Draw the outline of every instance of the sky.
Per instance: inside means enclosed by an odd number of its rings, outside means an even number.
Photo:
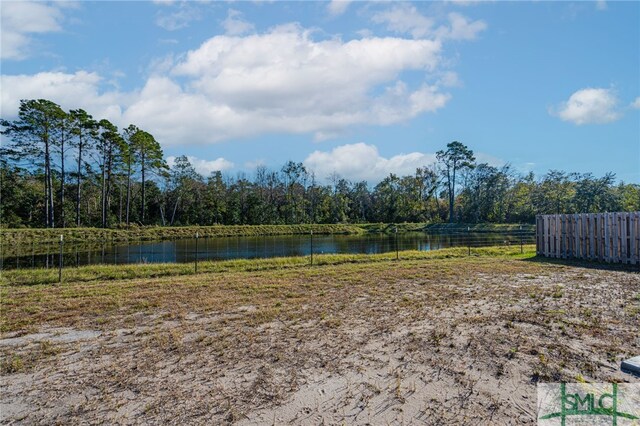
[[[187,155],[196,169],[205,176],[216,170],[251,175],[259,164],[278,170],[286,161],[302,162],[321,182],[334,173],[347,179],[375,183],[391,173],[406,175],[435,161],[435,153],[456,139],[475,151],[477,161],[497,166],[509,164],[519,173],[533,172],[539,177],[551,169],[597,175],[614,172],[620,181],[640,183],[640,1],[525,2],[475,1],[415,2],[314,1],[173,1],[21,2],[0,2],[1,117],[15,119],[20,99],[46,98],[68,109],[83,108],[98,119],[106,118],[122,128],[132,123],[156,136],[170,164],[178,155]]]

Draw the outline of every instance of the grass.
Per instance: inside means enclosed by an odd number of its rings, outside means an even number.
[[[267,317],[277,316],[297,303],[303,295],[300,291],[314,291],[315,286],[297,285],[294,289],[282,281],[299,283],[303,280],[340,287],[351,284],[355,278],[359,281],[371,274],[394,270],[396,275],[414,279],[413,268],[429,266],[429,261],[438,262],[437,272],[440,277],[456,273],[461,265],[489,259],[528,259],[535,255],[528,245],[524,254],[515,248],[501,247],[474,249],[470,258],[465,249],[446,249],[428,252],[411,251],[401,252],[401,261],[395,261],[395,254],[359,255],[314,255],[314,267],[309,266],[309,258],[297,257],[216,262],[202,262],[199,266],[199,274],[195,274],[193,264],[158,264],[115,266],[89,266],[65,270],[63,283],[52,285],[57,279],[57,272],[45,269],[4,272],[0,286],[3,316],[0,332],[8,332],[35,327],[51,321],[65,323],[91,319],[95,325],[104,320],[105,314],[122,310],[133,313],[177,304],[194,307],[203,303],[210,309],[214,305],[218,308],[226,303],[247,303],[257,296],[279,295],[254,315],[261,323]],[[318,291],[318,297],[323,297],[324,291]]]
[[[428,232],[436,233],[459,232],[468,230],[473,233],[486,232],[516,232],[520,231],[520,226],[522,226],[522,231],[527,232],[531,232],[535,231],[535,225],[531,224],[508,224],[486,223],[481,223],[477,224],[471,223],[438,223],[436,224],[432,224],[426,225],[424,230]]]
[[[85,282],[175,276],[195,274],[194,263],[155,263],[153,264],[104,265],[91,265],[63,269],[63,282]],[[310,264],[310,257],[305,256],[258,259],[239,259],[224,261],[199,261],[198,266],[198,273],[212,273],[299,268],[307,268]],[[58,283],[58,269],[37,268],[33,269],[11,270],[3,271],[0,276],[0,286],[17,286],[51,284]],[[314,265],[318,266],[351,263],[369,263],[395,261],[396,252],[378,254],[314,254]],[[402,251],[399,255],[403,261],[448,258],[468,257],[468,250],[465,246],[431,251]],[[472,256],[520,256],[530,257],[535,255],[535,246],[526,245],[522,256],[519,247],[494,247],[472,248]]]
[[[66,241],[93,242],[140,240],[161,240],[183,238],[192,238],[197,233],[202,237],[258,236],[271,235],[285,235],[308,234],[312,231],[318,234],[360,234],[366,232],[361,226],[342,224],[301,224],[299,225],[226,225],[171,227],[149,226],[141,227],[135,226],[125,229],[82,228],[46,229],[27,228],[23,229],[0,229],[0,237],[5,245],[11,246],[16,244],[47,243],[57,243],[61,234]]]
[[[408,223],[403,223],[394,224],[384,223],[375,223],[359,224],[358,226],[370,233],[394,233],[397,227],[399,233],[414,232],[424,232],[424,231],[428,224],[426,223]]]

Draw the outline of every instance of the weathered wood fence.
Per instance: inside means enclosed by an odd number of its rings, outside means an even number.
[[[547,257],[566,258],[573,258],[632,264],[640,264],[640,212],[617,212],[611,213],[540,215],[536,216],[536,238],[537,254]]]

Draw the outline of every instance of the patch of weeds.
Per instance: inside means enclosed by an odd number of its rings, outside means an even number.
[[[335,328],[333,329],[340,327],[341,324],[342,326],[342,320],[338,318],[330,318],[326,320],[325,319],[324,324],[329,328]]]
[[[532,383],[545,382],[560,382],[562,378],[562,374],[558,370],[553,368],[544,360],[544,356],[540,353],[540,362],[533,368],[533,372],[531,378]]]
[[[40,351],[43,356],[51,356],[56,354],[60,352],[60,349],[55,347],[54,346],[50,341],[46,340],[41,342],[40,343]]]
[[[151,342],[162,349],[167,351],[171,351],[180,350],[183,345],[183,336],[182,331],[176,328],[174,328],[167,331],[156,331],[151,337]]]
[[[551,295],[553,298],[558,299],[563,297],[563,287],[561,286],[556,286],[552,294]]]
[[[0,372],[3,374],[11,374],[20,372],[25,369],[25,364],[23,359],[18,355],[12,355],[7,357],[0,360]]]

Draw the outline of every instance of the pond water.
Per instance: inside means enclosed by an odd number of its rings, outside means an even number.
[[[534,241],[531,234],[477,233],[444,234],[406,233],[397,235],[391,234],[340,235],[313,235],[313,243],[310,235],[299,235],[224,237],[189,239],[158,241],[127,242],[88,244],[65,242],[63,260],[64,266],[75,266],[93,264],[170,263],[180,263],[193,262],[197,256],[199,260],[222,260],[246,258],[265,258],[291,256],[309,256],[313,247],[313,254],[333,253],[368,254],[391,252],[397,250],[420,250],[425,251],[458,246],[519,245],[522,240],[525,244]],[[40,246],[29,245],[18,248],[16,255],[1,258],[2,269],[44,267],[57,267],[59,260],[59,249],[58,245]]]

